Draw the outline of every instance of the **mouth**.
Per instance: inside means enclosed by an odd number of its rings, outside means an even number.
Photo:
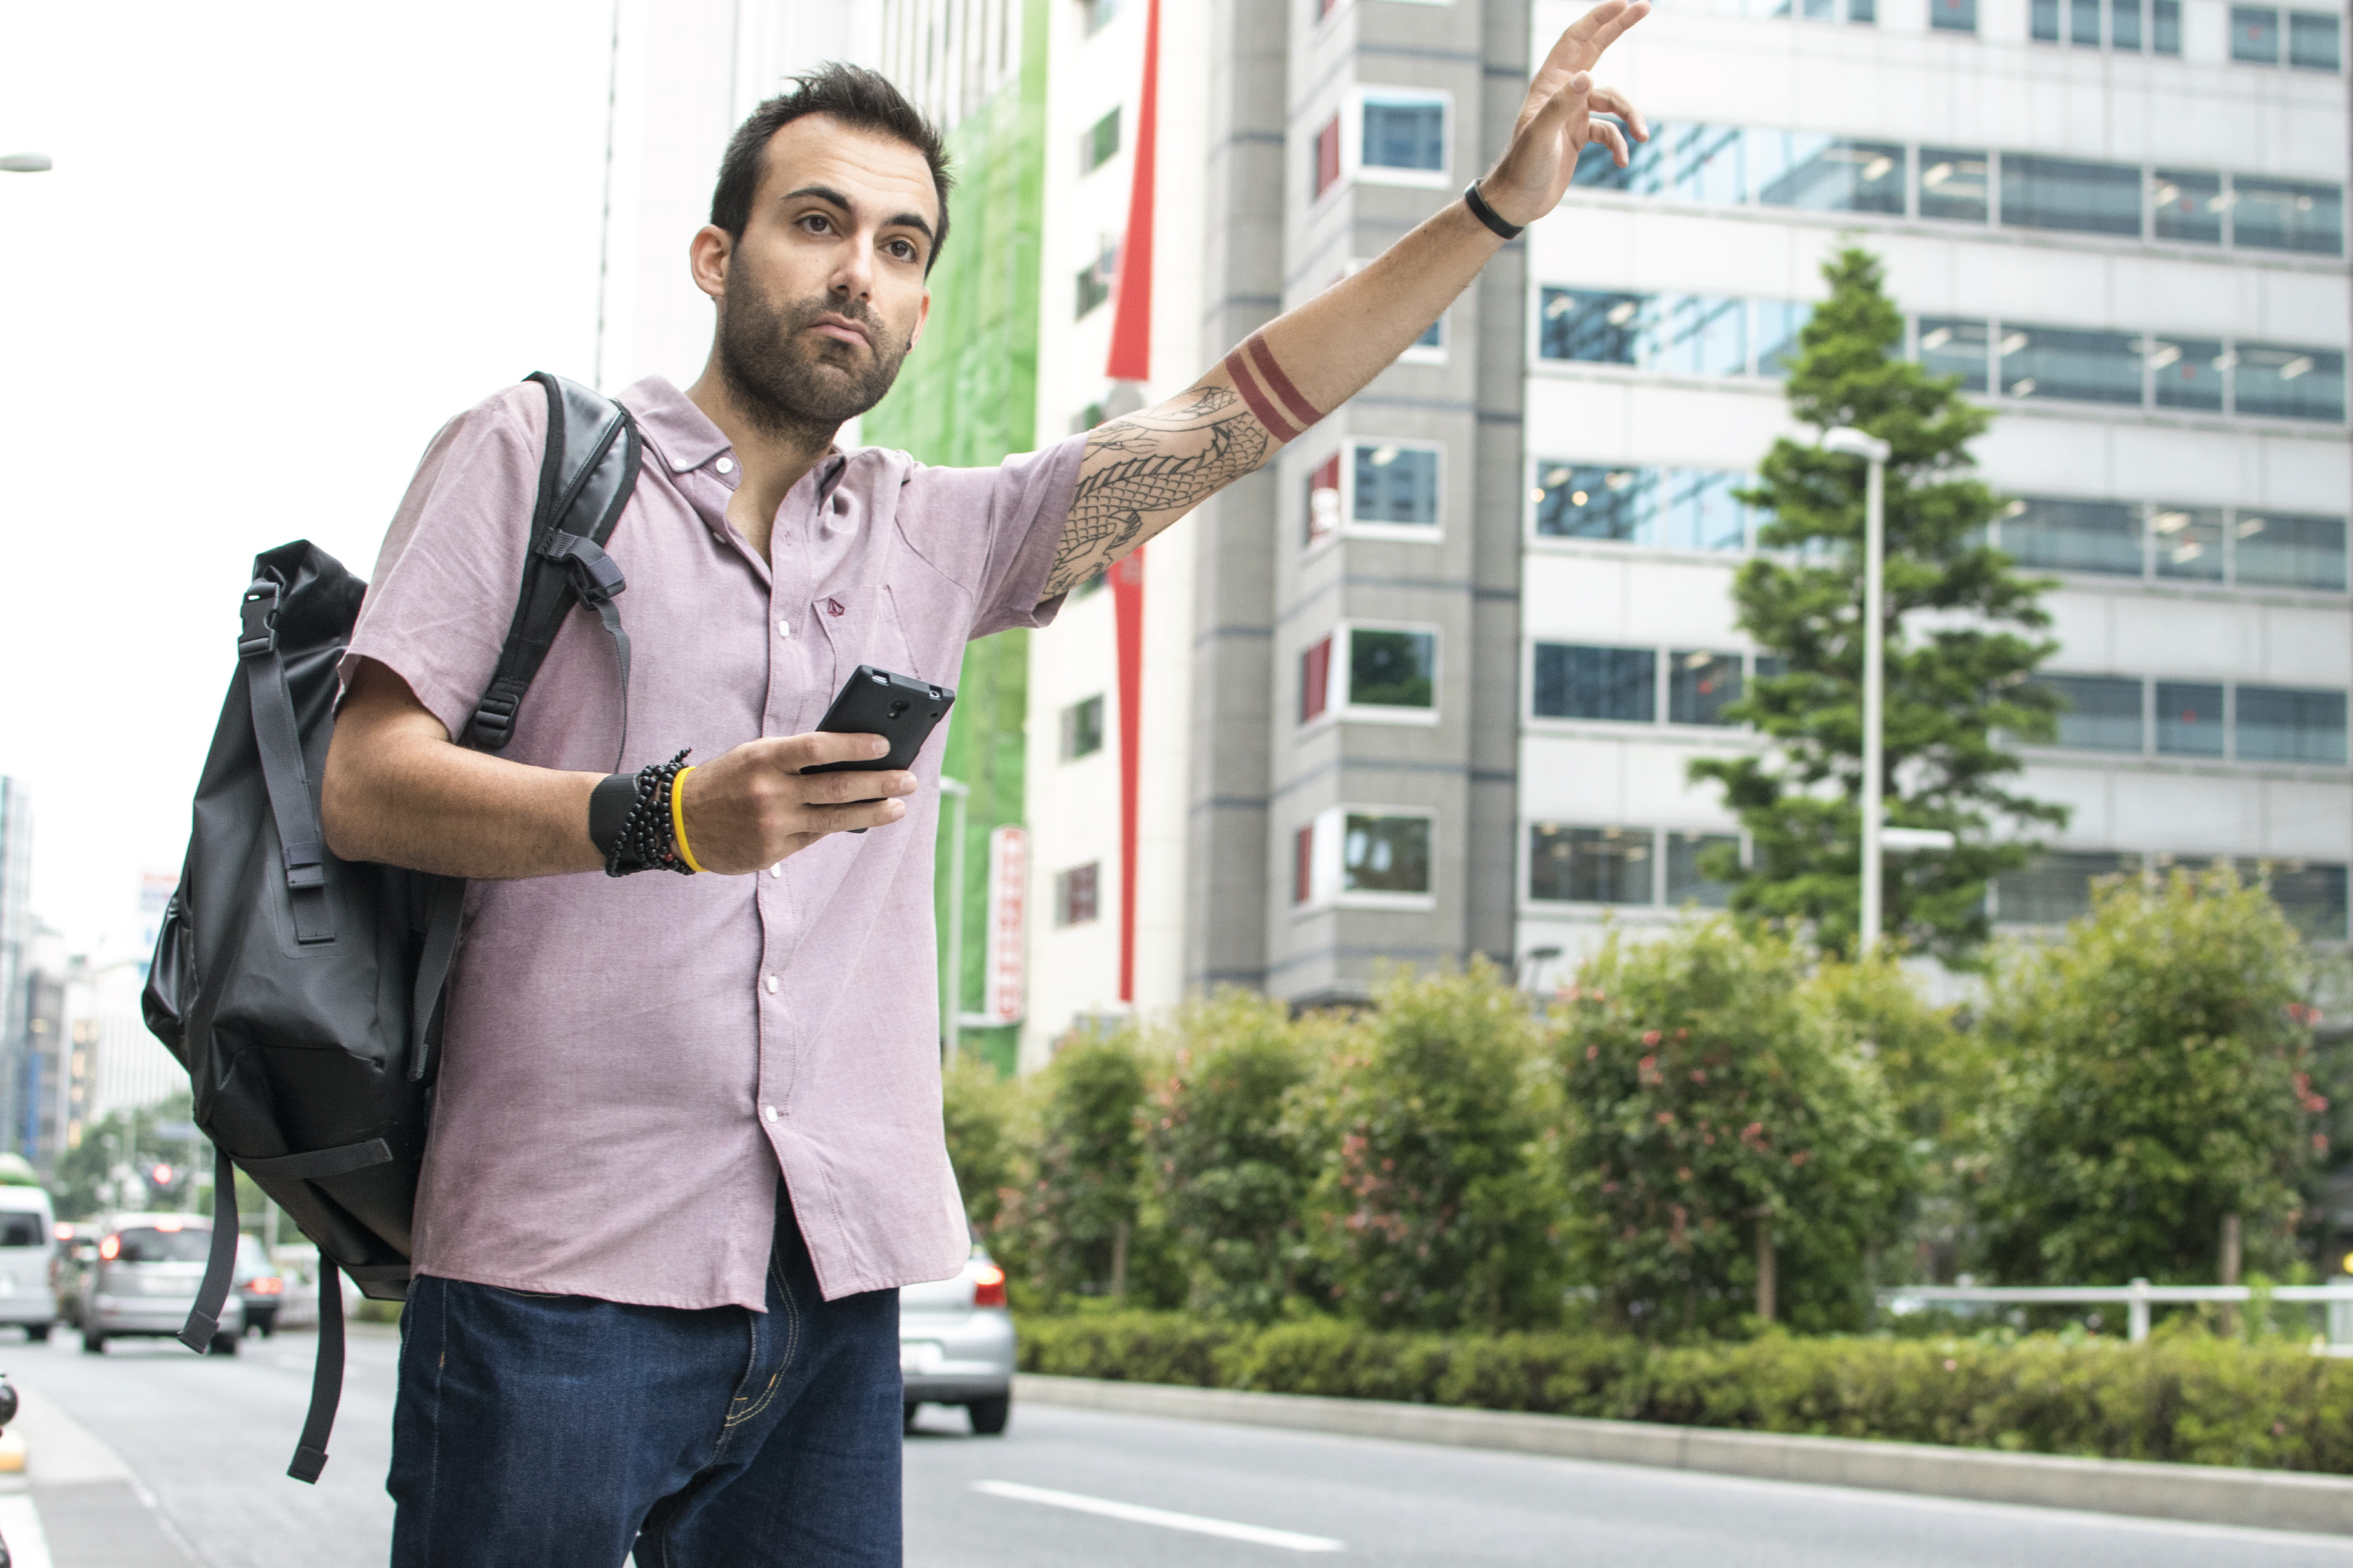
[[[863,326],[838,315],[825,315],[811,322],[810,331],[836,341],[854,345],[871,347],[871,341],[868,331]]]

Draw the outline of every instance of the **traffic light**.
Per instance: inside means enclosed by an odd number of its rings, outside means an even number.
[[[180,1173],[174,1166],[166,1163],[157,1162],[143,1173],[151,1206],[162,1207],[170,1206],[170,1201],[174,1195]]]

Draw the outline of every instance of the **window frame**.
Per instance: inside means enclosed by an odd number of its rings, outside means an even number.
[[[1103,923],[1103,860],[1099,858],[1062,868],[1054,873],[1052,922],[1055,930],[1073,930]],[[1071,918],[1072,879],[1082,873],[1090,875],[1090,910],[1083,918]]]
[[[1354,183],[1410,188],[1451,190],[1457,156],[1457,117],[1451,91],[1405,85],[1361,84],[1349,88],[1342,98],[1340,112],[1340,174],[1335,188]],[[1364,116],[1368,103],[1388,102],[1418,106],[1437,105],[1441,110],[1441,166],[1434,171],[1366,164],[1363,147]]]
[[[1419,805],[1348,802],[1326,806],[1309,818],[1293,836],[1293,890],[1296,895],[1302,835],[1305,836],[1306,898],[1293,898],[1293,915],[1302,917],[1339,910],[1423,913],[1436,910],[1440,848],[1439,809]],[[1350,816],[1416,818],[1428,822],[1430,844],[1429,890],[1418,893],[1387,890],[1352,890],[1345,888],[1345,845],[1346,823]]]
[[[1333,649],[1327,670],[1326,703],[1324,716],[1343,722],[1365,722],[1413,727],[1435,727],[1440,721],[1445,668],[1442,628],[1434,622],[1343,619],[1335,622],[1331,635]],[[1431,639],[1431,703],[1427,709],[1353,702],[1348,690],[1355,634],[1358,631],[1427,634]]]
[[[1352,434],[1343,437],[1310,471],[1309,504],[1312,508],[1314,473],[1337,458],[1338,519],[1335,528],[1303,546],[1310,552],[1320,551],[1343,539],[1355,539],[1427,544],[1443,543],[1446,530],[1448,458],[1445,443],[1434,440]],[[1436,519],[1429,525],[1359,521],[1354,516],[1356,499],[1356,466],[1358,449],[1383,447],[1431,452],[1437,458],[1435,488]]]

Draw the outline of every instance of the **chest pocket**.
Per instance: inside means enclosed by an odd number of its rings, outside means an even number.
[[[811,623],[821,630],[832,655],[832,673],[820,703],[828,702],[860,665],[869,665],[892,672],[931,679],[928,673],[913,668],[909,641],[900,622],[892,593],[886,584],[835,590],[812,601]]]

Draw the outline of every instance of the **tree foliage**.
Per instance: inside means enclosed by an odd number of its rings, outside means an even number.
[[[1787,939],[1715,920],[1685,922],[1652,942],[1613,937],[1581,971],[1566,1005],[1557,1046],[1568,1100],[1577,1111],[1565,1157],[1579,1214],[1579,1276],[1597,1286],[1620,1320],[1651,1336],[1732,1329],[1755,1303],[1760,1224],[1769,1224],[1777,1262],[1778,1315],[1803,1330],[1858,1327],[1867,1305],[1870,1254],[1891,1239],[1907,1173],[1894,1107],[1869,1060],[1806,1004],[1806,956]]]
[[[1373,1009],[1341,1033],[1299,1106],[1324,1159],[1312,1195],[1309,1239],[1331,1272],[1326,1304],[1374,1327],[1497,1329],[1559,1320],[1563,1259],[1557,1196],[1557,1111],[1543,1065],[1541,1027],[1520,994],[1483,960],[1461,973],[1418,976],[1401,971],[1380,984]]]
[[[1261,1322],[1279,1317],[1314,1269],[1303,1238],[1303,1210],[1316,1167],[1316,1149],[1297,1118],[1285,1114],[1287,1102],[1314,1069],[1314,1044],[1282,1003],[1255,994],[1230,990],[1180,1009],[1168,1024],[1143,1115],[1150,1219],[1166,1226],[1184,1263],[1191,1308],[1215,1317]]]
[[[2004,1283],[2120,1284],[2138,1276],[2158,1282],[2214,1283],[2223,1217],[2239,1215],[2247,1267],[2277,1271],[2292,1263],[2298,1179],[2326,1147],[2317,1119],[2328,1107],[2311,1086],[2310,1013],[2303,1002],[2307,953],[2273,900],[2223,869],[2199,879],[2179,870],[2160,885],[2124,879],[2098,891],[2093,913],[2070,927],[2065,941],[2017,952],[1998,975],[1986,1026],[2010,1062],[1997,1109],[1996,1158],[1978,1194],[1985,1260]]]
[[[1831,294],[1803,330],[1787,395],[1797,420],[1820,430],[1852,425],[1891,443],[1884,494],[1886,691],[1883,787],[1891,825],[1955,831],[1961,842],[1950,854],[1887,858],[1883,875],[1887,930],[1919,948],[1964,960],[1988,934],[1983,893],[1989,878],[2023,865],[2031,852],[2018,829],[2064,823],[2064,809],[2021,796],[2006,787],[2021,765],[1999,736],[2047,737],[2058,699],[2026,679],[2057,645],[2037,635],[2049,622],[2036,600],[2044,584],[2021,577],[1983,536],[2002,502],[1973,475],[1968,447],[1992,417],[1958,396],[1958,377],[1936,377],[1901,357],[1904,317],[1884,292],[1880,261],[1851,247],[1823,266]],[[1739,626],[1781,661],[1726,710],[1771,740],[1770,753],[1695,760],[1691,775],[1719,783],[1755,845],[1749,867],[1727,847],[1709,852],[1708,874],[1736,883],[1736,910],[1811,923],[1822,946],[1837,952],[1852,943],[1859,904],[1862,661],[1869,639],[1862,624],[1864,464],[1787,437],[1776,442],[1743,500],[1773,514],[1734,587]]]

